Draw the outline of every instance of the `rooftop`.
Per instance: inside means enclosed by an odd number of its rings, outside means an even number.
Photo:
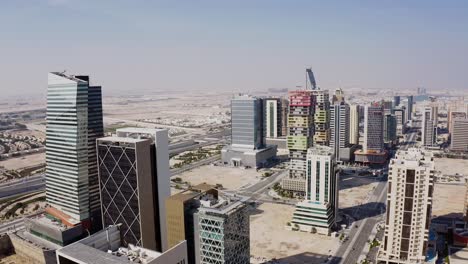
[[[328,156],[333,155],[333,150],[331,147],[325,146],[316,145],[308,149],[307,154],[310,155],[315,155]]]
[[[218,214],[229,215],[245,205],[245,204],[250,198],[245,196],[233,195],[226,195],[226,194],[222,197],[215,201],[216,203],[212,204],[208,207],[204,206],[205,204],[202,203],[202,207],[199,208],[199,212],[204,213],[213,213]]]
[[[425,151],[424,149],[416,148],[410,148],[407,150],[399,150],[391,161],[391,165],[407,165],[412,166],[425,167],[433,169],[434,168],[433,153],[429,151]]]
[[[98,138],[98,141],[116,142],[127,143],[136,143],[146,141],[148,141],[148,139],[144,139],[125,137],[113,136],[110,136],[106,137]]]

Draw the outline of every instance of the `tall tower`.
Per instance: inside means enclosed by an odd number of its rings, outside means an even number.
[[[431,215],[434,179],[434,163],[432,153],[415,148],[411,148],[406,151],[402,150],[398,151],[395,157],[390,161],[389,168],[388,188],[386,214],[387,214],[383,247],[381,247],[378,257],[378,263],[424,263],[428,247],[429,228]]]
[[[282,182],[282,188],[299,194],[305,194],[306,165],[307,149],[312,146],[313,142],[314,128],[314,124],[313,120],[315,107],[315,101],[311,90],[298,90],[296,91],[290,91],[289,96],[290,100],[289,107],[288,128],[287,145],[289,152],[290,164],[288,177],[284,178]]]
[[[464,118],[454,118],[452,121],[452,127],[451,144],[450,149],[453,151],[458,151],[463,152],[468,151],[468,119]]]
[[[363,146],[364,152],[373,151],[379,152],[383,151],[384,146],[383,143],[383,125],[384,121],[383,116],[383,107],[375,105],[373,106],[365,106],[364,119],[364,144]]]
[[[247,95],[240,95],[235,97],[231,101],[232,134],[232,146],[251,149],[259,149],[263,147],[262,116],[262,100],[258,98]]]
[[[397,121],[396,116],[391,114],[387,114],[384,118],[384,142],[387,143],[391,143],[397,140]]]
[[[266,98],[262,100],[263,102],[263,134],[264,138],[277,138],[283,136],[283,131],[284,131],[283,127],[285,120],[284,110],[288,109],[283,106],[284,103],[288,104],[283,99],[279,98]]]
[[[122,224],[124,242],[132,244],[161,252],[167,249],[166,234],[165,201],[170,192],[169,179],[168,139],[167,130],[162,130],[138,128],[117,129],[117,136],[97,139],[99,177],[102,206],[103,226]]]
[[[329,130],[330,122],[330,107],[329,94],[328,90],[314,90],[313,93],[316,101],[315,108],[314,120],[315,132],[313,139],[314,143],[318,145],[323,145],[328,146],[330,139],[330,128]]]
[[[422,120],[422,124],[421,139],[423,146],[430,147],[437,145],[436,144],[437,132],[437,127],[435,124],[435,120],[432,119],[434,115],[433,112],[433,108],[429,107],[425,107],[423,111]]]
[[[328,235],[335,224],[338,208],[338,196],[337,173],[335,169],[335,159],[332,148],[325,146],[314,146],[308,150],[307,159],[307,170],[306,191],[305,200],[297,204],[292,223],[298,225],[301,230],[309,232],[315,231],[319,233]]]
[[[399,106],[400,104],[400,96],[394,96],[393,99],[392,103],[393,102],[392,106],[393,104],[393,108],[395,108]]]
[[[359,124],[360,122],[359,105],[351,105],[350,107],[349,136],[349,143],[355,145],[359,144]]]
[[[411,95],[409,96],[407,96],[407,106],[406,110],[407,116],[407,120],[412,120],[413,106],[413,96]]]
[[[46,152],[46,195],[48,204],[64,213],[77,222],[90,221],[100,226],[100,205],[95,141],[103,135],[101,87],[90,85],[88,76],[69,76],[62,73],[53,72],[48,74]]]
[[[330,117],[330,129],[331,133],[330,146],[333,150],[335,156],[337,160],[340,160],[340,149],[349,147],[349,142],[350,122],[349,124],[350,116],[350,110],[349,105],[343,102],[344,103],[336,104],[331,106]]]

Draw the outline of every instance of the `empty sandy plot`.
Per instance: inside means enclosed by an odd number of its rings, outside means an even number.
[[[468,175],[468,160],[459,159],[439,158],[435,158],[435,167],[437,171],[441,171],[443,175],[454,175],[458,173],[460,175]]]
[[[294,206],[278,204],[264,203],[257,208],[251,217],[250,224],[250,236],[251,254],[256,261],[252,261],[252,263],[261,263],[262,259],[270,260],[275,258],[281,262],[277,263],[323,263],[323,259],[318,259],[317,256],[325,257],[335,250],[339,245],[338,239],[326,236],[296,231],[290,231],[285,229],[286,224],[292,220],[292,215],[294,211]]]
[[[225,189],[232,190],[236,190],[242,187],[258,182],[261,178],[261,174],[254,169],[246,169],[236,168],[217,166],[208,165],[204,165],[189,171],[187,171],[177,175],[177,177],[181,177],[182,181],[186,181],[193,185],[196,185],[202,183],[206,183],[214,185],[217,184],[221,184]]]
[[[27,155],[0,161],[0,166],[2,166],[9,170],[14,170],[22,168],[42,164],[40,163],[45,163],[45,152],[41,153],[39,153]]]
[[[441,184],[436,183],[434,187],[433,201],[433,205],[432,212],[433,216],[444,216],[453,215],[451,216],[462,215],[463,211],[465,199],[466,189],[465,185],[461,185]]]
[[[376,178],[354,176],[356,177],[344,177],[340,179],[339,186],[340,191],[339,192],[339,207],[341,209],[355,206],[361,204],[372,190],[374,189],[378,182]]]

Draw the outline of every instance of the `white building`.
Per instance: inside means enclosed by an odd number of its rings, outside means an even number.
[[[402,150],[398,151],[394,159],[390,160],[389,169],[387,203],[387,216],[386,220],[384,242],[380,250],[378,257],[378,263],[386,263],[384,264],[396,263],[400,264],[421,263],[425,261],[427,252],[433,246],[429,244],[429,228],[431,215],[434,178],[434,167],[433,154],[424,150],[413,148],[407,150]]]
[[[321,234],[330,234],[332,228],[335,224],[336,218],[338,211],[338,197],[337,174],[335,168],[335,159],[332,148],[324,146],[314,146],[308,150],[307,159],[306,197],[304,201],[300,202],[296,205],[296,209],[293,216],[292,224],[298,226],[300,231],[313,232],[317,232]]]
[[[359,144],[359,105],[351,105],[350,108],[349,130],[349,143],[354,145]]]
[[[450,149],[453,151],[468,151],[468,119],[464,118],[455,118],[452,122],[452,127],[451,144]]]

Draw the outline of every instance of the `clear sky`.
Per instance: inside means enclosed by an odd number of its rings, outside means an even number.
[[[304,84],[304,69],[311,66],[315,73],[318,85],[326,89],[341,87],[412,89],[420,85],[429,88],[468,89],[468,1],[422,1],[379,1],[247,0],[226,1],[218,0],[163,1],[115,0],[0,0],[0,96],[46,92],[47,72],[66,70],[70,73],[89,74],[96,84],[102,84],[106,92],[178,90],[240,90],[247,91],[274,88],[293,87]]]

